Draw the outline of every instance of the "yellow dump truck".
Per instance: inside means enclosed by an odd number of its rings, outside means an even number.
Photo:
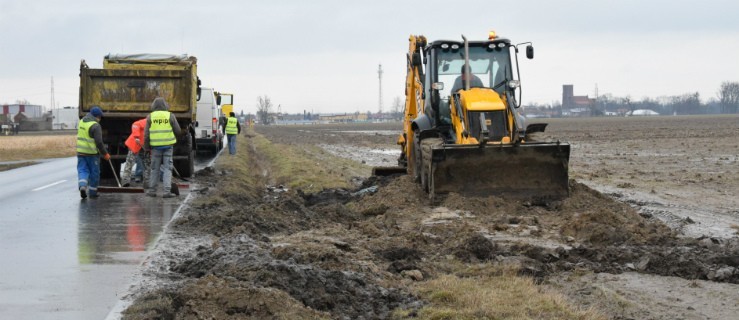
[[[195,149],[193,124],[196,116],[197,101],[200,94],[200,81],[197,75],[197,59],[191,56],[183,55],[153,54],[110,54],[104,57],[102,69],[91,69],[83,59],[80,68],[79,116],[83,117],[95,105],[100,106],[105,113],[101,122],[104,142],[107,146],[114,164],[115,170],[119,170],[126,157],[128,151],[124,143],[131,132],[131,126],[134,121],[145,117],[151,112],[150,106],[155,97],[163,97],[170,106],[169,111],[175,115],[185,135],[179,137],[174,149],[174,165],[181,176],[188,177],[193,174]],[[101,166],[102,177],[112,177],[110,166]]]
[[[222,115],[226,117],[228,117],[231,111],[232,113],[233,111],[233,94],[229,93],[217,92],[215,92],[217,103],[221,108]]]

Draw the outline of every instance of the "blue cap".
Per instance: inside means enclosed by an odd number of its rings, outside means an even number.
[[[103,112],[101,108],[97,106],[93,106],[90,111],[90,114],[94,116],[95,117],[101,117],[103,116]]]

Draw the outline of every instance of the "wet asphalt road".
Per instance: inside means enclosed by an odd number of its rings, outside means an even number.
[[[142,194],[103,194],[97,199],[81,200],[77,190],[76,157],[53,160],[0,173],[0,319],[104,319],[130,285],[132,277],[163,229],[187,195],[187,188],[182,188],[180,198],[167,199],[146,197]],[[201,168],[214,157],[199,155],[197,167]]]

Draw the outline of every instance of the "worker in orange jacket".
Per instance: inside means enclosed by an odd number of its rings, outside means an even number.
[[[130,185],[132,168],[134,163],[136,163],[136,169],[134,175],[137,182],[140,182],[143,175],[144,186],[149,179],[150,158],[147,153],[143,148],[144,132],[146,125],[146,117],[133,123],[131,129],[131,133],[125,142],[125,144],[129,150],[126,160],[123,174],[122,175],[122,185],[125,187]]]

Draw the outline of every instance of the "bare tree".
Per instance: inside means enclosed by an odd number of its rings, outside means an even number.
[[[689,93],[678,96],[671,96],[671,103],[674,114],[684,115],[701,114],[705,114],[705,106],[700,103],[700,96],[698,92],[693,93]]]
[[[258,97],[257,113],[257,117],[261,123],[265,125],[270,124],[270,115],[272,112],[272,108],[273,106],[270,98],[266,95],[262,96]]]
[[[404,105],[400,97],[396,96],[393,101],[392,108],[392,116],[395,118],[402,118],[402,114],[404,110]]]
[[[631,99],[630,95],[627,95],[627,96],[623,98],[623,104],[626,105],[633,115],[633,111],[635,111],[635,106],[631,103]]]
[[[717,95],[722,109],[722,113],[736,113],[739,108],[739,82],[734,82],[725,81],[721,85]]]

